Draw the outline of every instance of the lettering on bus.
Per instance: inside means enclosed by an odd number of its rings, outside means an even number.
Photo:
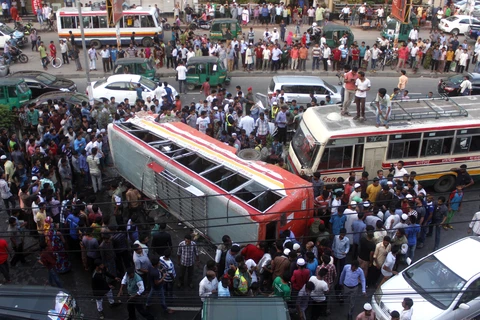
[[[331,177],[323,177],[322,180],[327,183],[329,183],[336,182],[337,180],[337,178]]]
[[[480,156],[472,156],[468,158],[471,160],[480,160]]]
[[[426,165],[430,163],[430,160],[424,160],[422,161],[416,161],[416,164],[419,165]]]
[[[454,159],[452,158],[445,158],[447,159],[442,159],[442,163],[449,163],[454,162]]]

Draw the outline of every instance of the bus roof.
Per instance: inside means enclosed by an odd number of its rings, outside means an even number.
[[[149,14],[154,14],[155,10],[155,8],[147,8],[137,7],[134,9],[123,10],[123,14],[124,16],[128,15]],[[65,16],[78,15],[78,11],[76,7],[62,7],[56,12],[61,16]],[[106,10],[92,10],[91,7],[83,7],[82,10],[82,15],[90,16],[100,14],[98,13],[106,14]]]
[[[421,132],[426,130],[442,128],[447,129],[456,129],[480,126],[480,99],[474,96],[468,96],[445,99],[441,98],[433,99],[414,99],[403,101],[392,101],[392,118],[389,122],[389,130],[381,125],[378,129],[375,125],[376,113],[374,106],[367,103],[366,108],[366,121],[356,121],[351,117],[341,116],[337,105],[314,107],[308,108],[303,115],[303,120],[317,142],[325,143],[331,138],[349,137],[410,132]]]
[[[226,145],[220,141],[203,134],[199,134],[198,130],[180,122],[159,123],[137,117],[127,121],[162,137],[163,137],[196,153],[212,161],[230,168],[263,185],[269,189],[276,190],[281,193],[286,193],[283,189],[287,188],[296,187],[300,188],[310,186],[309,182],[277,166],[260,161],[252,161],[241,159],[235,153],[237,149]]]

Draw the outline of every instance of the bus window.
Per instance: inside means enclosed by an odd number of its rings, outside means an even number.
[[[472,137],[464,136],[466,137],[457,137],[455,145],[454,152],[456,154],[461,153],[465,153],[469,152],[470,145]]]
[[[273,205],[279,200],[283,198],[282,197],[275,193],[269,190],[265,192],[264,192],[259,196],[250,201],[249,202],[250,205],[254,207],[260,211],[265,211]]]
[[[0,100],[2,100],[6,99],[5,94],[4,87],[0,87]]]
[[[92,28],[91,20],[90,17],[84,17],[86,16],[82,17],[83,19],[84,27],[87,28]]]
[[[102,28],[106,28],[110,27],[108,25],[107,17],[105,16],[100,16],[98,17],[99,19],[99,27]]]
[[[476,151],[480,151],[480,136],[472,136],[472,140],[470,146],[470,150],[468,150],[472,152]]]
[[[62,28],[77,28],[77,17],[61,17],[61,22]]]
[[[99,18],[98,16],[94,16],[93,18],[92,16],[92,27],[95,28],[99,28],[100,26],[99,22]]]
[[[153,19],[153,16],[149,15],[142,15],[144,16],[140,16],[141,26],[142,27],[155,27],[155,23]]]
[[[256,182],[252,182],[244,186],[239,190],[234,193],[235,196],[241,199],[246,202],[248,202],[253,199],[259,196],[259,195],[265,191],[265,187],[260,185]]]
[[[126,27],[133,27],[134,23],[133,16],[127,16],[124,18],[125,20]]]
[[[429,132],[424,132],[424,138],[421,151],[420,156],[431,156],[445,154],[450,154],[452,147],[453,141],[453,137],[455,133],[452,129],[451,131]]]
[[[352,166],[353,146],[342,146],[340,147],[329,147],[325,148],[319,167],[319,169],[332,169],[349,168]]]
[[[417,157],[420,149],[421,133],[416,134],[406,134],[390,135],[389,139],[389,143],[387,155],[387,159],[399,159],[406,158]]]
[[[363,165],[363,153],[364,145],[362,144],[358,144],[356,145],[355,146],[355,150],[353,167],[362,167]]]

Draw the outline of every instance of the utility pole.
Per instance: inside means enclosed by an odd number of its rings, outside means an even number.
[[[78,17],[79,15],[80,25],[81,37],[82,47],[84,54],[85,65],[86,79],[87,81],[86,85],[89,98],[90,105],[93,106],[94,101],[93,96],[93,91],[90,85],[91,84],[90,75],[90,66],[88,54],[86,47],[86,44],[84,30],[84,23],[82,15],[82,8],[80,2],[81,1],[77,1]]]

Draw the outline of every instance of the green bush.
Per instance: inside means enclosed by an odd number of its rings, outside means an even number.
[[[9,128],[13,126],[14,124],[14,116],[9,106],[1,105],[0,106],[0,128]]]

